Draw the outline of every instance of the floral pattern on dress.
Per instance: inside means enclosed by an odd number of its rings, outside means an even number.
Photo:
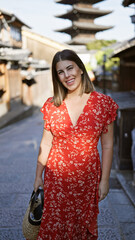
[[[79,117],[75,126],[72,123],[64,100],[59,107],[54,106],[52,98],[49,98],[42,107],[41,111],[44,115],[43,118],[45,121],[44,127],[53,134],[53,143],[49,154],[44,176],[44,207],[41,225],[37,240],[85,240],[91,239],[96,240],[98,235],[97,226],[97,216],[99,212],[98,205],[98,190],[101,174],[101,170],[99,154],[97,149],[97,145],[102,132],[105,133],[108,131],[107,125],[116,119],[116,112],[118,105],[109,96],[93,91],[90,96],[80,116]]]

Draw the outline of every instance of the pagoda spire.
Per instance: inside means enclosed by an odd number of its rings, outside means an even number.
[[[95,34],[98,32],[110,29],[114,26],[108,26],[98,25],[94,23],[94,20],[99,17],[104,16],[111,13],[113,11],[105,10],[101,10],[98,8],[93,7],[93,5],[100,2],[105,0],[55,0],[55,3],[72,5],[72,9],[68,11],[68,12],[64,14],[58,15],[55,17],[66,19],[68,19],[72,21],[72,25],[69,27],[62,29],[56,30],[57,32],[66,33],[70,35],[71,37],[71,41],[67,43],[75,45],[85,45],[90,41],[95,39]]]

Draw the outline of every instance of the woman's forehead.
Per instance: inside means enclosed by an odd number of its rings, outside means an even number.
[[[70,65],[75,65],[76,63],[72,61],[68,60],[62,60],[58,62],[57,61],[56,68],[64,68]]]

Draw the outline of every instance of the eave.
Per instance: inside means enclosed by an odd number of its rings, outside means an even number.
[[[58,15],[55,17],[61,18],[68,19],[72,20],[74,18],[81,17],[81,14],[85,14],[85,18],[89,17],[90,19],[94,19],[108,14],[112,13],[112,11],[104,10],[100,10],[97,8],[81,8],[77,6],[74,6],[73,9],[64,14],[60,15]]]
[[[30,29],[32,28],[26,24],[22,21],[15,15],[14,14],[1,9],[0,10],[0,15],[4,15],[6,17],[10,18],[7,23],[11,24],[9,23],[12,22],[10,23],[14,22],[18,22],[20,26],[25,26]],[[12,20],[13,19],[15,20]]]
[[[85,45],[92,40],[91,39],[90,37],[86,38],[82,37],[84,38],[77,37],[79,38],[75,37],[77,38],[72,38],[71,40],[67,42],[67,44],[72,45]]]
[[[21,60],[25,60],[23,59],[28,58],[29,55],[30,57],[31,52],[27,49],[17,49],[9,48],[11,49],[7,48],[0,48],[0,60],[13,61],[17,61],[17,62]]]
[[[122,3],[123,6],[126,7],[127,7],[132,4],[135,3],[135,0],[124,0]]]
[[[73,5],[79,3],[83,3],[83,4],[87,3],[88,4],[93,4],[91,5],[101,2],[105,0],[55,0],[56,3],[63,4]]]
[[[84,22],[86,23],[82,22],[78,22],[74,21],[72,26],[70,26],[70,27],[58,30],[55,31],[58,32],[64,32],[69,34],[72,33],[76,32],[78,30],[82,30],[82,32],[90,32],[95,33],[101,31],[107,30],[113,28],[113,26],[107,26],[99,25],[92,23]]]
[[[135,38],[133,39],[131,39],[127,41],[122,42],[120,46],[116,49],[114,51],[112,57],[118,57],[125,52],[132,49],[133,48],[135,48]]]

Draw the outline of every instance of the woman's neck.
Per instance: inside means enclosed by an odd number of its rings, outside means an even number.
[[[68,91],[66,98],[69,99],[77,97],[81,97],[82,96],[81,92],[81,88],[77,88],[76,90],[72,91]]]

